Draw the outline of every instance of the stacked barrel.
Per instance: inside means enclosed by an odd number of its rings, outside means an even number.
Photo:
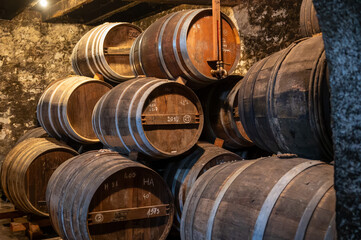
[[[212,76],[212,12],[209,8],[172,13],[159,19],[143,32],[138,27],[128,23],[106,23],[96,27],[82,37],[73,50],[72,65],[75,72],[81,76],[71,76],[54,82],[46,88],[38,103],[37,114],[41,128],[26,134],[4,160],[1,170],[1,183],[7,197],[22,211],[43,216],[49,216],[56,232],[64,239],[166,239],[170,231],[183,239],[333,239],[335,235],[335,192],[333,188],[333,166],[326,163],[332,159],[333,151],[331,137],[327,64],[321,35],[296,41],[287,48],[255,63],[245,77],[233,75],[221,80]],[[226,15],[222,14],[222,53],[226,71],[231,74],[238,63],[240,55],[240,39],[236,27]],[[42,181],[41,185],[34,187],[36,181]],[[78,152],[65,144],[79,148]]]

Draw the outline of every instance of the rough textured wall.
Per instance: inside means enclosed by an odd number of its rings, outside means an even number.
[[[243,2],[239,5],[232,8],[228,7],[222,7],[222,11],[233,20],[240,33],[241,41],[241,59],[235,73],[244,75],[253,63],[265,57],[286,47],[291,43],[301,37],[299,29],[299,14],[302,0],[248,0]],[[186,5],[182,5],[141,20],[133,23],[139,26],[144,30],[151,24],[161,17],[173,12],[189,9],[203,8],[208,6]]]
[[[323,36],[330,72],[331,105],[333,138],[335,155],[335,184],[337,200],[336,210],[337,214],[336,220],[338,235],[338,239],[361,239],[361,105],[360,101],[361,85],[361,1],[325,0],[313,0],[319,19],[320,26],[323,32]]]
[[[243,42],[243,48],[241,52],[241,58],[238,70],[239,74],[245,74],[252,64],[265,57],[286,47],[294,41],[301,38],[299,27],[299,16],[302,0],[248,0],[233,8],[234,16],[235,19],[239,28],[240,36]]]
[[[39,15],[35,12],[27,11],[10,21],[4,20],[0,20],[0,69],[1,73],[0,90],[0,162],[21,135],[28,129],[37,124],[35,111],[37,102],[40,95],[48,83],[53,80],[61,78],[73,73],[69,58],[74,45],[89,28],[83,25],[53,24],[42,23]]]

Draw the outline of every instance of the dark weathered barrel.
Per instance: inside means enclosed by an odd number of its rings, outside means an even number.
[[[242,159],[240,156],[217,146],[204,142],[199,142],[189,154],[171,160],[174,160],[169,163],[164,173],[164,177],[175,199],[176,213],[173,225],[175,228],[179,230],[180,221],[184,203],[189,192],[194,183],[201,175],[214,166],[218,165],[225,162],[240,160]]]
[[[232,163],[227,163],[214,167],[202,175],[196,182],[189,193],[182,213],[181,232],[182,239],[193,240],[208,239],[251,239],[255,240],[270,239],[336,239],[335,228],[335,219],[336,197],[333,178],[334,171],[332,166],[320,161],[315,161],[299,158],[286,159],[282,157],[273,156],[256,160],[249,160]]]
[[[26,131],[17,141],[16,144],[17,144],[27,139],[32,138],[36,138],[49,137],[49,136],[45,130],[41,127],[37,127]]]
[[[174,213],[174,206],[171,194],[165,182],[157,173],[141,164],[130,160],[114,152],[104,151],[92,151],[71,159],[60,166],[54,173],[49,182],[47,190],[47,202],[52,223],[54,228],[63,239],[73,240],[88,239],[165,239],[171,227]]]
[[[303,0],[302,3],[300,11],[300,29],[302,36],[306,37],[310,37],[314,35],[315,34],[322,32],[321,31],[318,21],[317,15],[312,0]]]
[[[330,122],[330,106],[328,82],[328,72],[322,36],[318,36],[296,42],[286,49],[276,53],[254,64],[245,77],[239,91],[239,112],[242,124],[248,136],[257,146],[271,152],[293,153],[303,157],[326,160],[331,159],[333,155]]]
[[[99,140],[96,136],[92,128],[91,118],[94,106],[103,95],[111,89],[111,86],[103,81],[98,80],[86,77],[76,76],[72,76],[60,81],[56,82],[46,89],[39,100],[37,108],[37,115],[39,123],[47,132],[51,136],[60,139],[66,140],[70,139],[77,142],[85,144],[97,143]]]
[[[238,76],[229,76],[228,78],[224,79],[213,85],[203,89],[202,89],[197,93],[201,101],[204,113],[205,123],[201,137],[213,143],[218,138],[224,140],[223,147],[230,149],[237,149],[252,146],[253,144],[245,132],[239,117],[238,104],[238,91],[241,84],[241,79],[244,77]]]
[[[197,88],[203,86],[214,83],[218,80],[210,74],[212,69],[207,61],[213,60],[212,16],[212,9],[199,9],[182,11],[170,14],[158,20],[149,27],[146,31],[141,34],[133,44],[130,55],[130,60],[136,75],[144,75],[154,77],[169,79],[175,79],[180,76],[188,80],[187,85],[193,88]],[[237,30],[234,24],[226,15],[222,14],[222,36],[223,50],[222,52],[226,70],[231,74],[238,63],[240,56],[240,38]]]
[[[197,142],[200,136],[203,126],[203,114],[201,105],[197,97],[193,91],[187,87],[177,82],[154,78],[138,78],[120,84],[114,88],[99,101],[94,109],[93,120],[93,128],[102,143],[107,147],[125,154],[132,152],[139,152],[155,158],[167,158],[179,155],[192,148]]]
[[[104,76],[108,80],[115,82],[121,82],[135,77],[131,68],[129,60],[129,52],[134,40],[138,37],[141,32],[140,28],[129,23],[105,23],[94,28],[82,37],[73,50],[71,58],[73,68],[76,73],[80,75],[91,77],[98,73]]]
[[[1,182],[2,188],[7,198],[19,209],[25,212],[43,216],[48,216],[48,213],[45,199],[46,187],[51,176],[57,167],[65,161],[78,154],[75,150],[51,138],[29,138],[16,145],[8,154],[2,163],[1,174]]]

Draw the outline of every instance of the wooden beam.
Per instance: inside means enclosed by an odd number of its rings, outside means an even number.
[[[85,23],[85,24],[92,25],[92,24],[97,23],[120,12],[123,12],[127,10],[132,7],[136,6],[141,3],[139,1],[135,1],[119,8],[113,10],[94,19],[90,21]]]
[[[60,18],[82,7],[87,4],[94,2],[98,2],[101,0],[61,0],[50,6],[48,9],[43,11],[43,21],[49,21]],[[109,12],[100,17],[96,19],[98,21],[120,12],[125,11],[129,8],[144,2],[158,4],[184,4],[211,5],[213,0],[124,0],[118,0],[116,1],[127,3],[128,1],[129,5],[122,7]],[[221,3],[222,6],[234,6],[240,4],[241,0],[222,0]],[[96,22],[95,20],[90,22],[92,23]]]
[[[84,5],[94,1],[95,0],[60,0],[51,6],[43,12],[43,20],[46,21],[54,19],[59,18],[71,12],[76,10]]]
[[[162,4],[160,3],[169,4],[184,4],[203,5],[210,5],[212,4],[212,0],[136,0],[139,1],[148,2]],[[221,0],[221,5],[224,6],[233,6],[237,5],[241,3],[241,0]]]

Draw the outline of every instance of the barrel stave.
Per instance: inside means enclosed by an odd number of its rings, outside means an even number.
[[[184,11],[178,12],[172,15],[168,15],[168,22],[165,24],[163,34],[159,40],[158,45],[160,45],[162,49],[161,53],[163,57],[164,64],[168,70],[168,79],[174,79],[178,76],[188,79],[187,73],[189,76],[190,74],[183,71],[179,64],[179,60],[177,60],[177,56],[179,58],[177,47],[178,31],[176,33],[177,24],[181,24],[181,19],[185,17],[189,12]],[[171,63],[178,63],[176,64],[169,64]],[[166,50],[171,49],[173,50]]]

